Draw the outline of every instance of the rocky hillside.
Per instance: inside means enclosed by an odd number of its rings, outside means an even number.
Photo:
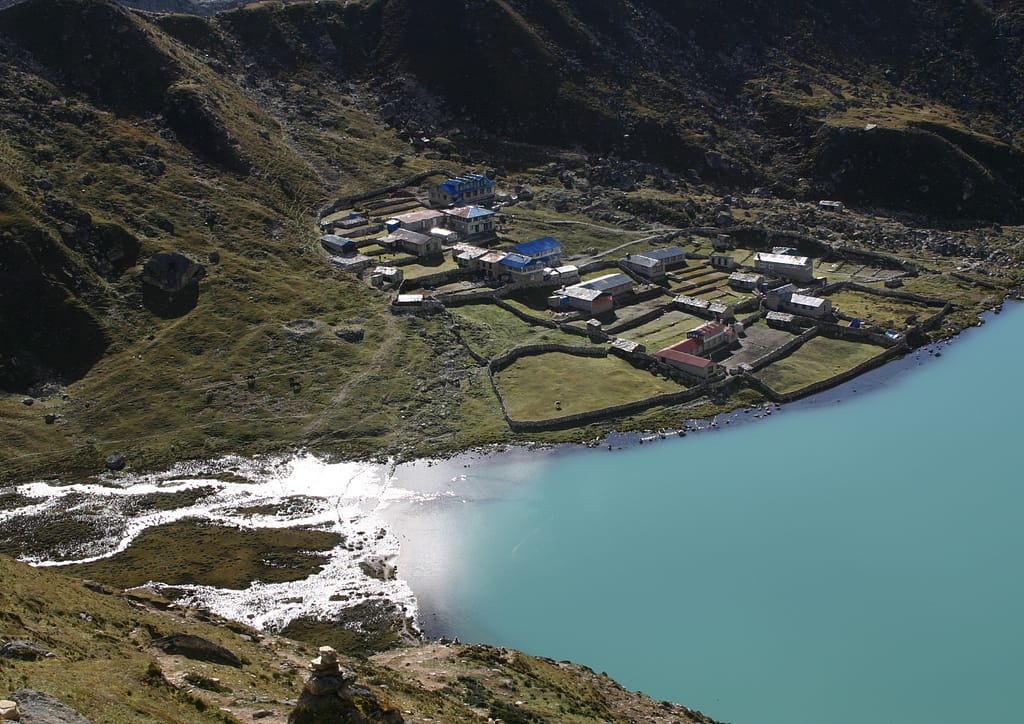
[[[25,0],[0,13],[0,390],[47,400],[46,409],[4,408],[17,430],[0,447],[7,474],[48,466],[95,468],[115,444],[141,451],[143,465],[190,455],[281,447],[283,441],[319,444],[352,455],[394,450],[410,425],[400,408],[427,406],[440,340],[424,334],[410,341],[375,295],[327,270],[315,250],[314,211],[327,200],[436,168],[489,170],[509,186],[524,182],[582,193],[579,209],[602,204],[602,219],[629,214],[635,223],[712,224],[722,199],[748,193],[775,204],[835,197],[861,213],[901,218],[911,227],[977,228],[1024,219],[1022,13],[1013,4],[976,0],[721,3],[656,0],[384,0],[248,5],[210,16],[135,11],[106,0]],[[483,404],[476,400],[451,425],[478,432],[434,435],[433,449],[494,441],[498,433],[474,422]],[[648,186],[678,197],[667,201],[635,197],[594,200],[602,188],[630,192]],[[181,253],[190,279],[155,261],[143,292],[144,264],[159,252]],[[365,345],[295,330],[365,327]],[[252,395],[238,395],[238,383],[251,375],[261,378]],[[368,364],[401,372],[384,380],[366,372]],[[951,248],[989,250],[985,244],[956,241]],[[363,409],[376,409],[382,417],[367,425]],[[189,9],[155,2],[150,10]]]
[[[541,659],[504,649],[443,643],[408,646],[371,659],[339,655],[340,670],[326,676],[332,657],[313,645],[262,633],[198,610],[179,608],[141,588],[118,594],[100,583],[69,578],[47,569],[33,569],[0,554],[0,699],[18,703],[24,721],[99,722],[234,722],[260,720],[268,723],[331,721],[480,722],[490,717],[509,722],[669,721],[714,723],[699,713],[624,690],[607,677],[580,666]],[[317,712],[320,699],[329,700],[334,712],[349,705],[366,718],[345,719]]]

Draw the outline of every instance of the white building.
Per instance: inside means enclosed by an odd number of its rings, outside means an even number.
[[[813,263],[809,257],[774,253],[760,252],[755,255],[754,266],[755,270],[769,276],[805,282],[813,281]]]
[[[493,233],[495,226],[495,219],[496,215],[494,211],[476,206],[462,206],[442,211],[446,218],[448,228],[465,237],[480,234]]]

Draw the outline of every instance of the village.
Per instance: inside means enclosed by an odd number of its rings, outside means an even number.
[[[518,239],[519,208],[537,208],[527,187],[503,193],[486,174],[464,174],[369,198],[322,216],[320,244],[332,266],[366,280],[370,289],[389,295],[392,313],[420,317],[447,315],[468,350],[486,371],[509,426],[518,432],[562,428],[704,398],[723,400],[738,392],[772,402],[790,400],[839,383],[918,346],[952,308],[945,299],[904,291],[904,280],[917,276],[916,264],[896,257],[722,218],[718,227],[653,230],[608,248],[567,248],[557,233]],[[822,213],[843,214],[843,204],[825,199],[817,204]],[[552,220],[547,223],[580,234],[577,222]]]

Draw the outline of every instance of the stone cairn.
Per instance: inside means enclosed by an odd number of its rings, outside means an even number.
[[[383,722],[387,724],[399,724],[404,721],[397,711],[383,706],[375,695],[368,689],[356,683],[356,675],[352,670],[340,665],[336,652],[331,646],[323,646],[319,648],[319,655],[310,662],[311,673],[305,684],[302,694],[288,720],[289,724],[352,723]]]

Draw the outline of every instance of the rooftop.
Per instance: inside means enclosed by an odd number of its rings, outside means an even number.
[[[444,214],[440,211],[429,209],[424,209],[393,217],[401,223],[413,223],[419,221],[438,218],[443,218]]]
[[[763,262],[773,264],[779,264],[789,266],[807,266],[810,262],[809,258],[804,256],[796,256],[784,254],[779,254],[763,252],[758,252],[755,258],[755,262]]]
[[[815,308],[819,307],[825,304],[826,300],[822,298],[798,294],[793,294],[790,299],[790,303],[797,305]]]
[[[491,188],[495,186],[494,181],[481,174],[468,174],[451,178],[437,185],[454,196],[459,194],[466,189],[479,188]]]
[[[577,286],[570,286],[556,293],[558,295],[581,300],[593,301],[603,296],[609,296],[607,293],[599,290],[586,288]]]
[[[644,257],[661,261],[664,260],[679,257],[685,257],[686,254],[684,250],[677,246],[669,246],[650,250],[638,255]]]
[[[474,206],[463,206],[443,211],[444,214],[465,219],[475,219],[495,215],[494,211],[480,207]]]
[[[622,273],[612,273],[583,282],[578,286],[605,291],[626,285],[633,286],[633,279]]]
[[[705,336],[709,336],[721,333],[727,330],[726,325],[716,321],[709,321],[690,331],[692,333],[697,333]]]
[[[678,351],[670,347],[662,350],[656,353],[657,357],[682,363],[693,367],[702,368],[706,368],[714,364],[711,360],[685,352]]]
[[[547,252],[560,252],[561,248],[561,244],[549,235],[515,245],[514,250],[519,253],[527,255],[541,254]]]
[[[627,263],[633,266],[645,268],[651,268],[659,266],[661,262],[660,260],[646,255],[632,255],[626,259]]]
[[[427,235],[418,232],[400,228],[378,239],[379,242],[386,244],[395,243],[399,241],[405,241],[417,245],[422,245],[430,242],[431,238]]]
[[[687,338],[665,348],[662,351],[670,350],[680,352],[690,353],[700,346],[700,342],[694,338],[687,337]]]
[[[517,269],[524,269],[531,265],[535,260],[530,257],[516,253],[509,253],[500,262],[502,265]]]

